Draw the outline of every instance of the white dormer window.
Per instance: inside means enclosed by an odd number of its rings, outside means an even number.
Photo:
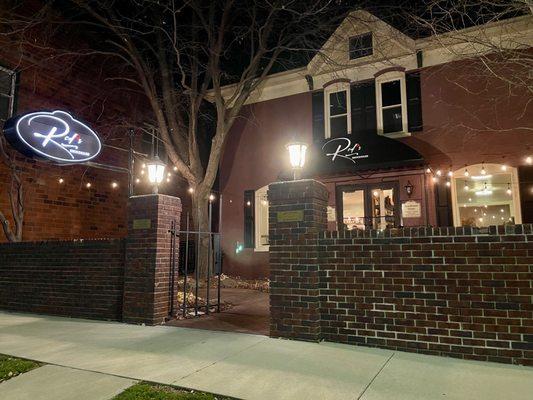
[[[349,59],[352,60],[368,56],[373,54],[372,32],[368,32],[360,35],[354,36],[349,39]]]
[[[377,123],[378,133],[382,135],[394,138],[411,135],[408,131],[406,86],[405,73],[402,71],[392,71],[381,75],[376,78],[376,103]]]
[[[347,134],[351,133],[351,117],[350,86],[349,82],[342,82],[327,86],[324,91],[325,121],[325,134],[326,138],[332,138],[345,136]]]

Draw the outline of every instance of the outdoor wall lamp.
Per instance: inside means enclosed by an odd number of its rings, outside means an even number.
[[[287,150],[289,151],[290,163],[293,169],[293,176],[294,180],[301,179],[301,170],[303,169],[305,162],[305,158],[307,147],[306,143],[298,142],[292,142],[286,145]]]
[[[409,197],[413,194],[414,186],[409,180],[406,185],[404,187],[406,192]]]
[[[149,181],[152,185],[153,189],[153,194],[158,194],[158,185],[163,181],[165,169],[165,164],[161,161],[157,155],[151,160],[151,161],[147,163]]]

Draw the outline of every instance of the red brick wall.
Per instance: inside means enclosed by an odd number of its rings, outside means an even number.
[[[220,190],[222,194],[222,224],[221,231],[222,249],[224,253],[223,273],[249,278],[268,277],[269,256],[268,252],[257,252],[251,248],[235,254],[236,242],[244,243],[244,190],[255,190],[278,180],[281,173],[291,171],[285,146],[293,137],[310,143],[312,130],[311,99],[310,92],[298,95],[259,103],[245,108],[242,117],[238,119],[230,132],[220,166]]]
[[[112,81],[106,81],[105,73],[111,64],[107,63],[105,68],[101,68],[106,59],[98,58],[64,56],[51,58],[51,54],[34,48],[21,46],[15,41],[7,42],[7,38],[0,38],[0,65],[19,72],[20,83],[18,89],[16,114],[43,109],[63,109],[85,121],[98,133],[104,144],[127,148],[127,134],[126,123],[136,124],[136,120],[145,113],[142,107],[142,97],[129,91],[122,90]],[[85,238],[120,238],[126,235],[127,174],[80,166],[58,166],[51,163],[36,161],[20,156],[16,162],[22,173],[25,195],[25,221],[22,239],[26,241]],[[11,178],[7,168],[0,160],[0,208],[6,215],[10,215],[8,192]],[[104,148],[102,154],[94,161],[121,167],[127,167],[127,153]],[[114,180],[120,185],[115,190],[110,186]],[[7,240],[0,229],[0,242]],[[93,184],[89,190],[85,186],[87,181]],[[57,183],[60,178],[64,179],[64,184]]]
[[[322,337],[327,340],[472,359],[533,365],[533,227],[529,225],[507,227],[507,232],[491,227],[491,234],[482,234],[469,228],[417,228],[386,231],[380,235],[375,231],[325,232],[318,241],[320,253]]]
[[[120,320],[122,315],[122,305],[124,270],[124,240],[88,240],[82,241],[33,242],[9,244],[0,244],[0,308],[10,310],[99,319]]]
[[[325,186],[314,180],[304,180],[269,185],[271,249],[271,336],[310,340],[325,340],[471,359],[533,365],[533,224],[491,228],[483,230],[469,227],[457,228],[405,228],[380,231],[375,230],[330,232],[325,230],[327,191]],[[279,219],[280,212],[303,210],[304,219],[285,223]]]

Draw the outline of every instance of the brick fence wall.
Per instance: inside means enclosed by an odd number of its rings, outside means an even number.
[[[24,311],[76,317],[117,320],[122,318],[122,304],[124,273],[124,241],[117,239],[112,240],[95,240],[73,241],[0,243],[0,308],[17,311]]]
[[[372,231],[322,232],[318,240],[320,268],[321,330],[322,338],[331,341],[353,343],[463,358],[512,363],[533,364],[533,309],[532,305],[533,253],[533,233],[531,225],[508,227],[507,232],[481,234],[469,228],[408,228],[382,232]]]
[[[309,340],[326,340],[472,359],[533,365],[533,226],[529,225],[490,228],[486,233],[472,228],[407,228],[383,231],[361,231],[327,232],[323,229],[326,205],[323,185],[316,181],[306,180],[272,185],[269,189],[270,212],[271,306],[271,335]],[[278,217],[279,211],[303,210],[305,217],[300,221],[284,221]]]

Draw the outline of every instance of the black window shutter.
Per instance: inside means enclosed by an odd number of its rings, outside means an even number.
[[[421,97],[420,74],[417,72],[415,73],[406,74],[407,105],[408,125],[409,132],[421,131],[423,129]]]
[[[325,137],[325,132],[324,109],[324,91],[320,91],[312,93],[312,107],[313,129],[313,141],[315,142],[323,140]]]
[[[533,192],[530,190],[531,182],[533,182],[533,166],[518,166],[518,172],[520,192],[520,203],[522,218],[522,223],[533,223]]]
[[[244,248],[255,248],[255,229],[254,225],[255,215],[254,209],[255,209],[255,190],[246,190],[244,193]]]
[[[435,198],[437,217],[437,226],[442,227],[446,227],[453,226],[452,205],[451,198],[451,194],[449,189],[444,182],[440,182],[435,185]]]
[[[375,81],[362,83],[351,86],[351,93],[352,133],[362,135],[376,134],[377,130],[376,115],[375,86]]]

